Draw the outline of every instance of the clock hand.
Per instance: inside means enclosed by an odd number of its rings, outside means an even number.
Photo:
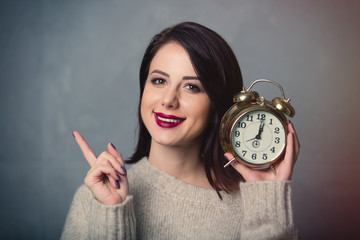
[[[247,142],[257,139],[261,139],[260,138],[258,134],[257,136],[246,141]]]
[[[261,120],[259,127],[259,129],[258,133],[255,137],[248,140],[245,142],[251,141],[256,139],[259,140],[261,139],[261,133],[263,132],[264,124],[265,126],[264,120]]]
[[[258,134],[255,136],[256,137],[248,140],[247,141],[255,140],[253,139],[259,139],[257,140],[261,139],[261,133],[263,132],[264,122],[263,124],[264,120],[261,120],[259,127]]]
[[[264,124],[265,126],[264,120],[261,120],[259,128],[259,132],[257,136],[259,136],[259,140],[261,137],[261,133],[263,132]]]

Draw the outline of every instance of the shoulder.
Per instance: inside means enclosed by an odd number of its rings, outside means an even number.
[[[147,158],[148,157],[144,157],[136,163],[129,166],[129,169],[127,175],[128,179],[130,184],[140,178],[144,178],[144,176],[148,174],[150,166],[150,163],[148,163]]]
[[[147,159],[149,158],[145,157],[134,164],[129,165],[129,170],[128,172],[130,176],[139,173],[146,172],[149,167],[150,167],[150,163],[148,163]]]
[[[75,203],[79,202],[82,205],[86,204],[86,203],[91,201],[94,197],[90,190],[89,191],[88,187],[84,184],[80,186],[75,193],[73,201],[73,203],[77,204]]]
[[[127,175],[128,180],[131,194],[133,194],[135,189],[141,188],[141,187],[147,183],[145,183],[148,179],[149,172],[151,167],[147,160],[147,157],[144,157],[136,163],[131,165],[127,168],[129,168]]]

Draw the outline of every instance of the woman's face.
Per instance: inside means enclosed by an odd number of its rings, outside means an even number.
[[[184,146],[196,144],[201,144],[202,136],[208,122],[210,110],[210,100],[195,72],[188,54],[180,44],[174,42],[170,42],[160,48],[154,57],[150,65],[149,72],[143,93],[141,104],[141,115],[144,123],[152,138],[157,144],[172,146]]]

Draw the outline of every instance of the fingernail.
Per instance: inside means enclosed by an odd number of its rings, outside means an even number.
[[[117,188],[120,188],[120,185],[118,180],[115,181],[116,183]]]
[[[72,134],[75,139],[75,136],[73,132],[72,133]]]
[[[118,178],[119,181],[121,178],[121,177],[117,172],[116,174]]]
[[[111,146],[116,150],[116,148],[111,142]]]
[[[228,158],[225,154],[224,157],[227,161],[231,160],[229,159]]]
[[[121,169],[123,173],[127,173],[127,170],[122,166],[121,165]]]

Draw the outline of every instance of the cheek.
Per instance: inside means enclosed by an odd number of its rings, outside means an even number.
[[[149,110],[149,107],[147,105],[149,101],[148,100],[148,95],[146,89],[146,87],[143,92],[142,99],[141,97],[140,109],[140,113],[143,120],[146,125],[147,116],[148,114],[147,115],[147,110]]]
[[[159,96],[160,96],[157,92],[150,88],[145,86],[142,96],[140,108],[140,113],[143,120],[146,125],[147,120],[151,119],[152,117],[152,113],[159,103]]]
[[[152,110],[151,110],[150,106],[147,105],[147,103],[146,99],[142,98],[140,109],[140,113],[142,118],[145,125],[147,125],[148,122],[150,118]]]
[[[161,98],[161,91],[160,91],[153,87],[151,86],[152,85],[147,83],[145,86],[142,96],[142,102],[141,100],[142,105],[145,105],[150,106],[154,104],[154,103],[158,103]]]
[[[190,108],[197,121],[206,127],[206,126],[209,121],[210,111],[211,107],[210,106],[210,102],[208,99],[204,99],[198,104],[191,103]]]
[[[148,106],[151,105],[151,101],[152,97],[151,96],[151,92],[149,92],[147,87],[145,85],[145,89],[144,89],[141,101],[141,112],[148,110]]]

